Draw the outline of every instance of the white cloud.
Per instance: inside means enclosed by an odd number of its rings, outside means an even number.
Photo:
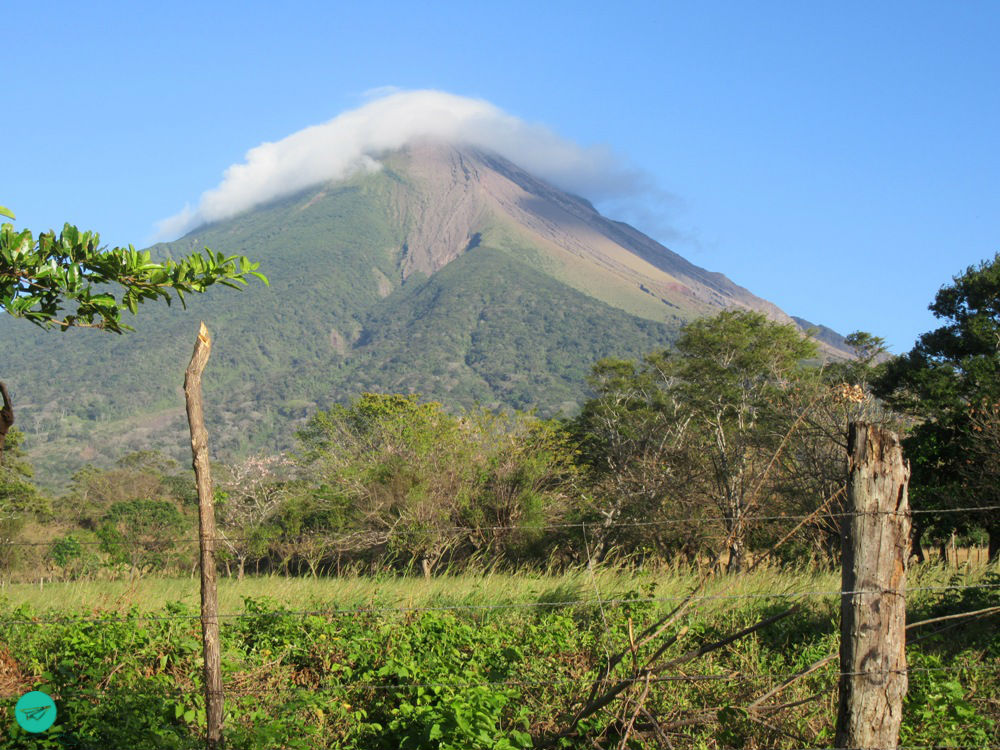
[[[582,147],[562,138],[542,125],[530,124],[508,114],[486,101],[432,90],[400,91],[386,87],[366,93],[373,98],[361,107],[343,113],[321,125],[307,127],[279,141],[263,143],[247,151],[244,162],[228,167],[219,186],[203,193],[195,210],[189,207],[157,224],[158,238],[171,239],[202,224],[229,218],[257,206],[316,184],[344,178],[360,170],[375,170],[378,154],[399,148],[416,139],[436,138],[490,149],[542,178],[594,201],[655,193],[646,175],[626,167],[606,146]]]

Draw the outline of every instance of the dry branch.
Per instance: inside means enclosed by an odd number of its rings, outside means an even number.
[[[9,430],[14,423],[14,414],[11,400],[5,383],[0,380],[0,394],[2,394],[3,406],[0,410],[0,460],[2,460],[6,437]]]
[[[593,698],[577,713],[567,730],[555,737],[557,739],[571,735],[580,721],[592,715],[612,702],[625,690],[640,681],[647,680],[652,676],[722,648],[740,639],[791,615],[799,609],[799,605],[795,605],[782,613],[766,618],[744,629],[719,640],[689,651],[669,661],[659,665],[652,664],[669,645],[676,641],[680,634],[676,635],[646,660],[643,668],[634,676],[620,680],[599,697]],[[630,649],[623,653],[631,653]]]

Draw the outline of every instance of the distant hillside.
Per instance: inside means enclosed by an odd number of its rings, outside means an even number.
[[[843,335],[826,326],[814,324],[807,320],[796,316],[792,316],[792,320],[798,325],[800,329],[811,334],[814,339],[839,353],[850,355],[851,348],[847,343]]]
[[[635,356],[671,344],[684,321],[733,305],[761,310],[776,319],[792,322],[782,311],[718,274],[697,267],[629,226],[603,218],[586,200],[563,193],[495,155],[439,144],[421,144],[380,158],[384,168],[337,184],[324,184],[154,248],[167,257],[206,247],[259,259],[272,284],[238,293],[220,289],[189,301],[188,308],[147,307],[135,321],[137,332],[120,338],[92,331],[44,332],[5,316],[0,321],[0,339],[7,353],[2,373],[17,402],[19,426],[28,433],[32,457],[50,481],[62,481],[83,461],[107,462],[128,449],[155,448],[188,460],[181,383],[200,319],[204,319],[217,340],[205,376],[209,426],[217,456],[291,447],[295,428],[314,411],[367,390],[418,392],[452,407],[535,408],[540,414],[573,413],[586,397],[584,379],[593,361],[604,356]]]

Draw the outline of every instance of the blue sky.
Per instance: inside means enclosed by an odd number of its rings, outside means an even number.
[[[316,2],[26,3],[4,3],[4,27],[1,203],[18,213],[17,225],[46,230],[68,221],[100,231],[106,243],[144,245],[152,240],[157,222],[198,201],[248,150],[362,106],[373,88],[433,89],[486,100],[505,112],[586,148],[605,145],[627,169],[641,170],[657,189],[598,204],[616,218],[627,219],[694,262],[723,273],[789,312],[847,333],[860,328],[886,337],[895,353],[908,350],[918,334],[936,325],[926,306],[952,276],[1000,251],[1000,46],[1000,4],[993,2],[760,2],[504,3]]]

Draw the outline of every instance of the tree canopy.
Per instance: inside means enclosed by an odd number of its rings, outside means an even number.
[[[414,395],[365,393],[347,405],[334,405],[329,411],[316,413],[298,435],[303,448],[303,472],[306,493],[291,502],[281,522],[288,530],[293,524],[305,531],[337,532],[348,544],[383,548],[399,558],[420,564],[426,576],[445,557],[461,549],[466,554],[489,552],[517,557],[532,551],[541,556],[547,542],[543,526],[564,508],[573,477],[572,453],[562,429],[526,414],[495,414],[481,409],[450,416],[438,402],[422,402]]]
[[[795,428],[795,416],[804,408],[799,387],[820,372],[802,363],[816,354],[816,345],[791,326],[780,324],[755,311],[730,310],[685,325],[675,349],[652,353],[641,364],[609,359],[596,364],[590,382],[597,395],[584,408],[575,425],[583,446],[583,457],[590,465],[603,498],[594,508],[610,525],[631,512],[648,518],[669,506],[675,516],[693,518],[713,504],[729,544],[729,567],[737,571],[741,566],[754,514],[761,508],[760,497],[786,433]],[[697,539],[692,528],[681,528],[691,555],[696,553]],[[673,546],[677,541],[663,536],[646,544]],[[614,540],[635,546],[635,540]]]
[[[895,408],[919,420],[904,443],[912,462],[911,496],[915,506],[930,510],[989,503],[992,493],[984,493],[980,482],[968,482],[967,460],[983,452],[979,442],[988,431],[976,428],[977,412],[981,418],[1000,398],[1000,255],[969,268],[940,289],[929,309],[945,324],[920,336],[912,351],[890,362],[876,384],[877,392]],[[948,513],[936,518],[932,514],[923,521],[937,527],[938,535],[961,529],[969,523],[984,525],[990,536],[990,557],[1000,556],[1000,524],[995,513],[975,515]]]

